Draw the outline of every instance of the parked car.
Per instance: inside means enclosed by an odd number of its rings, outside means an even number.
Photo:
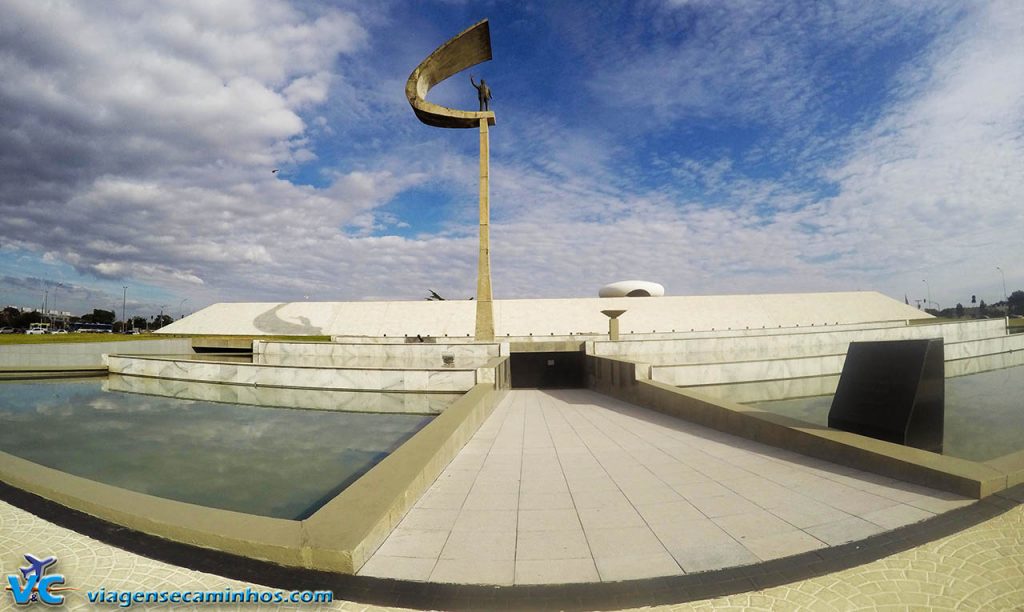
[[[52,326],[48,323],[41,323],[34,323],[30,324],[30,329],[25,333],[34,335],[45,334],[49,334]]]
[[[12,334],[16,333],[15,329],[11,327],[3,327],[1,328],[0,329],[0,334]]]
[[[68,331],[64,329],[58,329],[50,332],[52,334],[68,334]]]

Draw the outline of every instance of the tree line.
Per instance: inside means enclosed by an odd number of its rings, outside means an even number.
[[[1009,316],[1024,316],[1024,290],[1015,290],[1003,301],[988,305],[983,299],[976,306],[966,307],[961,303],[957,303],[955,307],[940,310],[934,309],[925,309],[929,314],[949,318],[963,318],[967,316],[975,318],[981,318]]]
[[[139,316],[129,318],[127,322],[117,320],[115,311],[95,309],[90,313],[69,317],[66,322],[69,327],[76,323],[91,323],[110,324],[114,332],[120,332],[126,329],[151,330],[158,329],[173,322],[173,318],[169,314],[156,315],[149,319]],[[0,311],[0,326],[21,329],[27,329],[34,323],[50,322],[51,317],[36,311],[23,312],[17,308],[7,307]],[[58,322],[55,327],[60,328],[63,324]],[[63,317],[56,319],[63,322]]]

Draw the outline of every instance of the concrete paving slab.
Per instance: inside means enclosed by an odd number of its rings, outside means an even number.
[[[807,528],[805,532],[829,545],[836,545],[863,539],[884,531],[883,527],[854,516],[850,516],[841,520],[825,523]]]
[[[971,501],[741,439],[671,418],[586,390],[545,391],[513,390],[469,443],[473,460],[453,462],[415,507],[409,525],[439,526],[459,510],[450,532],[463,532],[450,549],[469,559],[472,534],[501,531],[500,544],[480,544],[477,551],[495,549],[492,561],[550,561],[587,555],[601,580],[640,574],[627,562],[611,565],[611,558],[646,559],[670,574],[677,571],[664,562],[668,555],[678,571],[706,571],[802,553],[926,518],[936,511],[958,507]],[[496,575],[515,581],[518,574],[537,584],[540,565],[504,566]],[[457,565],[447,564],[437,574],[453,580]],[[571,574],[592,576],[582,563]],[[433,523],[416,509],[434,510]]]
[[[518,531],[556,531],[583,530],[578,516],[573,508],[561,509],[520,510],[518,514]]]
[[[494,560],[514,560],[516,556],[516,533],[512,531],[482,531],[452,530],[440,554],[440,559],[477,560],[483,562]]]
[[[683,548],[676,548],[671,551],[672,556],[683,570],[688,573],[694,573],[752,564],[762,560],[746,547],[732,540],[727,540],[719,543],[694,545]]]
[[[486,560],[474,559],[439,559],[430,577],[431,582],[466,584],[479,584],[510,585],[514,583],[515,571],[515,559]]]
[[[592,558],[591,550],[587,538],[581,528],[576,529],[553,531],[528,531],[519,533],[515,549],[516,559],[535,560],[588,559]]]
[[[592,529],[585,530],[590,549],[595,559],[633,555],[646,556],[665,552],[664,546],[655,534],[646,526],[640,527],[623,527]]]
[[[450,534],[449,530],[435,530],[396,528],[378,550],[377,554],[392,557],[437,558],[444,546]]]
[[[899,505],[863,514],[862,518],[890,530],[927,519],[932,517],[934,514],[916,507],[904,504]]]
[[[606,557],[599,557],[594,560],[601,580],[610,582],[667,576],[680,575],[684,573],[682,569],[672,556],[665,552],[650,554],[631,554],[622,556]]]
[[[442,530],[449,531],[451,530],[460,511],[456,509],[413,508],[405,517],[398,528],[409,529]]]
[[[427,581],[438,559],[434,558],[430,559],[389,556],[379,554],[365,564],[361,570],[370,574],[384,578],[391,578],[400,580],[421,581]]]
[[[592,558],[580,558],[578,559],[539,560],[517,559],[515,569],[515,583],[527,585],[536,584],[566,584],[586,582],[597,582],[601,580]]]

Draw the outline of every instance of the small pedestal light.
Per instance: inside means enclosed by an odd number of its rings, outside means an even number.
[[[602,310],[601,312],[609,318],[609,340],[614,341],[619,341],[619,324],[618,317],[625,313],[627,310]]]

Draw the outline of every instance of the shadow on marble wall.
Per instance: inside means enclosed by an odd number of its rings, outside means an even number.
[[[307,317],[300,316],[296,317],[300,323],[294,323],[283,319],[278,315],[279,311],[289,304],[282,303],[257,316],[253,321],[253,325],[260,331],[268,334],[281,335],[325,335],[321,327],[312,326]]]

